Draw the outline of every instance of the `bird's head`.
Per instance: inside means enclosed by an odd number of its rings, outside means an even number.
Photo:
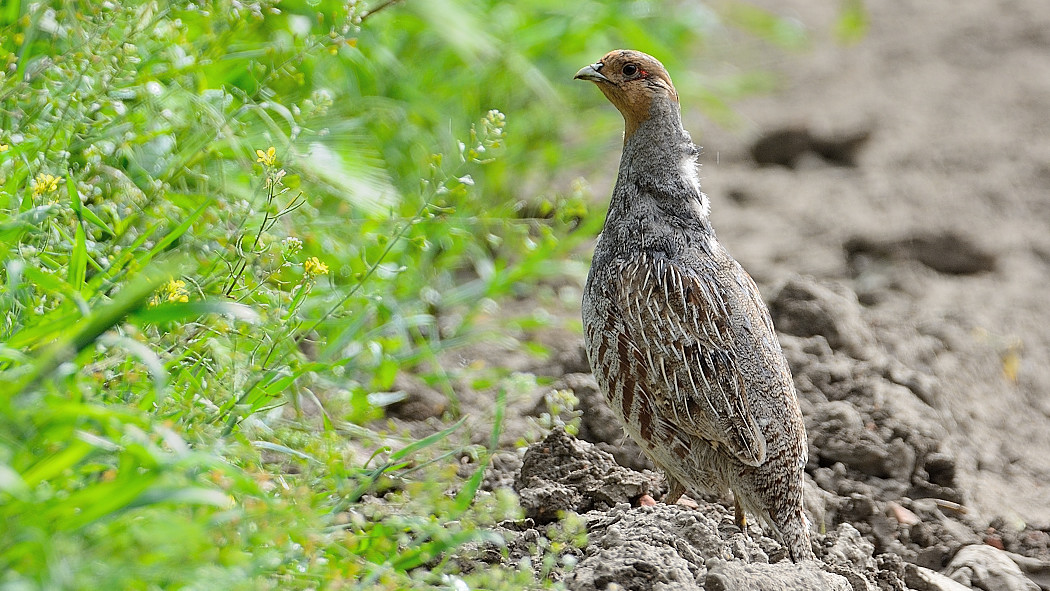
[[[647,54],[633,50],[615,50],[608,53],[597,62],[579,70],[573,78],[592,81],[624,116],[626,127],[626,137],[630,137],[637,128],[650,117],[653,102],[672,103],[677,110],[678,95],[664,66],[655,58]]]

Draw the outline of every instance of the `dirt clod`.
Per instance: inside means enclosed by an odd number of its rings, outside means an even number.
[[[829,164],[841,166],[856,166],[859,152],[871,136],[870,130],[862,130],[836,135],[816,135],[809,128],[796,126],[777,129],[764,134],[753,143],[749,152],[757,165],[778,165],[794,169],[803,157],[811,154],[819,157]]]
[[[962,548],[949,565],[945,573],[948,577],[968,587],[988,591],[1039,591],[1039,586],[1023,575],[1019,567],[1002,551],[987,545],[975,544]]]
[[[814,589],[822,589],[830,591],[856,591],[857,587],[851,584],[846,577],[821,570],[813,563],[805,563],[798,565],[787,563],[768,564],[758,563],[747,564],[713,560],[708,563],[708,572],[704,585],[705,591],[806,591]]]
[[[662,479],[654,473],[640,473],[618,465],[611,455],[598,449],[591,444],[574,438],[561,429],[554,429],[546,439],[528,448],[514,484],[515,491],[519,494],[526,516],[542,523],[556,519],[560,513],[567,511],[582,513],[595,509],[603,510],[612,508],[618,504],[635,502],[644,494],[652,494],[660,489]]]
[[[858,275],[873,265],[911,260],[915,260],[938,272],[955,275],[967,275],[992,271],[996,268],[996,257],[973,241],[970,237],[950,231],[939,233],[919,233],[895,239],[878,240],[861,237],[852,238],[844,244],[848,264],[854,275]]]
[[[770,305],[770,311],[778,331],[801,337],[822,336],[833,350],[840,350],[857,359],[868,359],[874,354],[875,340],[870,329],[861,319],[859,305],[854,294],[843,286],[826,285],[811,279],[794,277],[781,287]]]
[[[579,401],[578,408],[582,413],[578,438],[594,444],[597,448],[612,455],[618,465],[641,471],[656,468],[638,445],[625,434],[621,424],[605,400],[593,376],[589,373],[568,373],[552,385],[553,389],[571,389]],[[546,411],[544,401],[540,399],[531,413],[537,416]]]

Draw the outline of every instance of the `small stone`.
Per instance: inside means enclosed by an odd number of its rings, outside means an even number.
[[[1040,591],[1039,586],[1025,576],[1017,565],[1002,551],[988,545],[974,544],[962,548],[953,559],[945,571],[946,575],[957,582],[970,587],[992,591]]]
[[[916,525],[922,520],[913,512],[896,502],[892,501],[888,505],[888,514],[892,517],[899,523],[903,525]]]
[[[909,563],[905,565],[905,584],[911,589],[915,591],[967,591],[969,588],[937,572],[924,567]]]

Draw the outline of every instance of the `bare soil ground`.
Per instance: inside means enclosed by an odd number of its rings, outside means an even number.
[[[795,273],[833,282],[856,294],[879,347],[896,360],[936,380],[935,400],[928,400],[960,464],[971,506],[980,513],[1001,515],[1014,522],[1050,524],[1050,162],[1050,11],[1044,3],[1035,0],[1011,2],[870,2],[871,32],[858,46],[844,48],[821,42],[814,52],[785,59],[774,65],[788,81],[785,91],[737,106],[755,130],[745,142],[714,127],[703,141],[722,157],[705,163],[705,188],[720,202],[714,210],[716,229],[740,261],[764,284],[773,287]],[[871,139],[858,151],[855,167],[835,167],[809,149],[791,169],[779,166],[754,169],[747,161],[748,140],[776,129],[803,128],[815,137],[833,139],[868,130]],[[789,2],[805,23],[824,23],[834,15],[815,13],[816,3]]]
[[[734,527],[728,499],[696,499],[699,508],[644,504],[644,495],[661,498],[664,481],[624,435],[597,393],[573,329],[540,335],[557,353],[542,364],[511,351],[473,351],[477,358],[560,379],[556,387],[574,391],[583,411],[579,440],[559,431],[526,452],[508,450],[495,463],[487,486],[515,486],[528,519],[505,527],[512,560],[533,554],[560,510],[580,513],[590,532],[589,543],[567,561],[576,567],[561,571],[570,589],[1050,589],[1050,10],[1044,0],[925,2],[909,1],[869,2],[870,32],[859,44],[845,47],[818,36],[810,50],[789,55],[753,41],[730,39],[697,60],[698,70],[713,62],[774,70],[784,80],[782,91],[735,105],[745,129],[720,129],[684,104],[687,125],[704,148],[702,175],[718,236],[763,288],[795,376],[810,439],[808,508],[816,528],[819,561],[805,566],[783,562],[784,550],[755,524],[743,532]],[[815,31],[830,30],[837,3],[767,2],[778,14],[794,14]],[[507,443],[529,431],[528,417],[544,413],[543,391],[514,404]],[[571,284],[560,289],[570,304],[554,314],[574,315]],[[611,177],[592,179],[597,194],[608,194]],[[491,407],[491,397],[478,393],[478,408]]]

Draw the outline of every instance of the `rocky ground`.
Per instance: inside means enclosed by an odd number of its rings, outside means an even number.
[[[817,562],[793,566],[780,545],[755,524],[741,532],[733,523],[730,499],[695,499],[697,507],[646,504],[666,491],[662,478],[620,430],[589,376],[576,329],[537,335],[556,351],[545,361],[491,348],[462,355],[559,379],[555,385],[513,403],[505,437],[509,445],[529,430],[530,418],[550,411],[550,391],[571,391],[579,400],[579,438],[558,430],[526,451],[509,449],[495,459],[487,486],[514,486],[528,519],[504,526],[510,556],[490,551],[489,560],[515,560],[536,552],[558,514],[578,513],[590,532],[586,547],[566,551],[564,577],[569,589],[810,589],[1021,590],[1050,589],[1050,287],[1050,13],[1043,0],[958,2],[869,2],[870,32],[859,44],[843,47],[817,33],[811,49],[792,55],[738,38],[714,45],[695,65],[771,69],[783,79],[783,91],[735,105],[745,129],[721,130],[684,104],[687,124],[705,147],[702,176],[720,238],[763,288],[795,377],[810,440],[807,506],[816,529]],[[795,15],[815,31],[830,30],[837,4],[795,1],[768,3],[779,14]],[[571,303],[580,285],[558,286],[568,306],[553,313],[575,318]],[[595,193],[605,195],[613,179],[595,175]],[[491,407],[491,396],[477,393],[478,408]],[[427,398],[409,386],[410,402]]]

